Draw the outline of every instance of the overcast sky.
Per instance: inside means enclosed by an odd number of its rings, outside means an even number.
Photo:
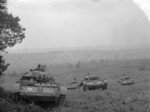
[[[26,28],[26,37],[21,44],[14,47],[13,49],[24,49],[53,48],[76,47],[96,47],[117,48],[150,48],[150,22],[147,13],[150,10],[140,10],[146,7],[140,2],[134,2],[137,1],[142,1],[140,0],[81,0],[8,0],[8,10],[16,16],[20,16],[22,26]],[[148,3],[149,0],[142,0]],[[141,4],[140,8],[136,3]]]

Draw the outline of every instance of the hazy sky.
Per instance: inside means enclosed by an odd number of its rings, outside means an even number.
[[[13,13],[14,15],[19,16],[21,20],[21,24],[26,28],[26,37],[22,43],[22,44],[16,46],[12,49],[21,49],[44,48],[52,48],[73,47],[101,47],[101,46],[109,48],[143,48],[150,47],[150,19],[148,15],[150,11],[150,8],[147,8],[149,3],[150,5],[150,0],[91,0],[8,0],[8,6],[9,12]],[[142,4],[145,1],[146,4]],[[140,6],[136,5],[139,4]]]

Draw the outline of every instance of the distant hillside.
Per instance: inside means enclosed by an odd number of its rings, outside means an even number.
[[[115,61],[124,60],[143,59],[149,59],[150,57],[150,49],[146,49],[144,50],[75,50],[57,51],[53,51],[41,53],[22,53],[6,54],[5,57],[6,61],[11,64],[11,65],[8,70],[9,71],[13,71],[20,70],[20,71],[28,69],[32,67],[34,67],[39,63],[49,65],[54,64],[75,64],[79,61],[81,61],[81,63],[90,62]]]

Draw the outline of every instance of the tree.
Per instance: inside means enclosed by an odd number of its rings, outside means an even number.
[[[25,32],[24,34],[25,28],[22,27],[19,22],[20,22],[20,21],[19,17],[15,17],[11,14],[8,11],[7,6],[6,8],[7,2],[7,0],[0,0],[0,53],[5,53],[6,48],[11,47],[12,47],[18,43],[21,43],[22,41],[25,37]],[[9,64],[6,64],[4,59],[2,55],[0,55],[0,75],[2,75],[2,74],[6,69],[7,71],[7,68]]]

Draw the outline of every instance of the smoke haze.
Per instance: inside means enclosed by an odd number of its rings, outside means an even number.
[[[150,48],[150,34],[149,29],[150,31],[149,12],[149,0],[99,0],[46,0],[42,1],[38,0],[8,0],[8,9],[13,13],[21,18],[21,23],[26,29],[26,37],[24,41],[20,45],[16,45],[13,49],[27,49],[25,50],[34,49],[57,48],[64,48],[85,47],[93,47],[113,49],[114,48],[124,49],[141,48]]]

